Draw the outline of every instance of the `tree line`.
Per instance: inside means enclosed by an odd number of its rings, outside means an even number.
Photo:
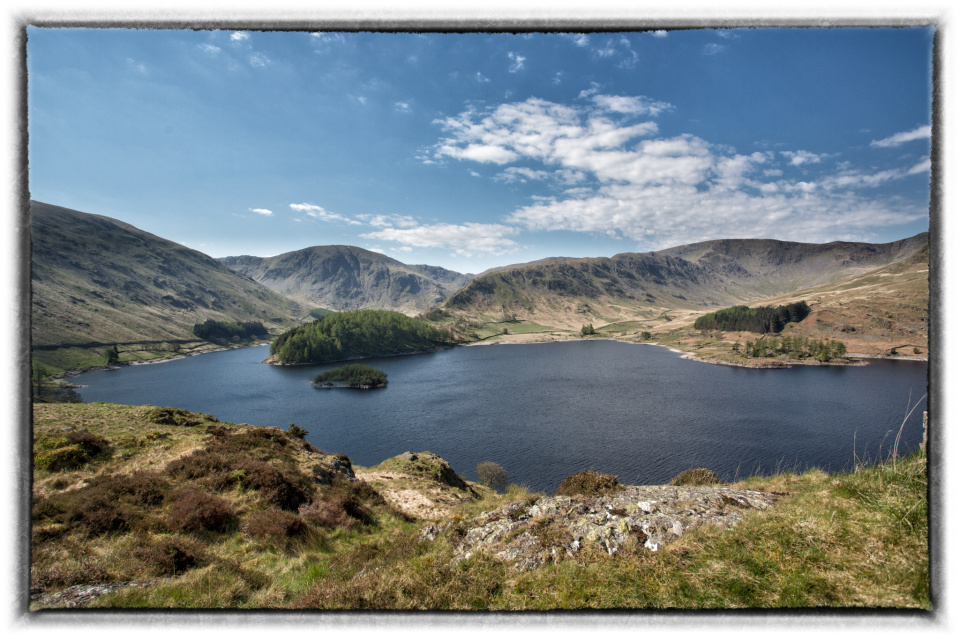
[[[394,311],[372,310],[360,310],[330,314],[311,323],[294,328],[277,337],[271,345],[270,353],[283,363],[303,363],[339,360],[351,357],[385,355],[429,349],[454,342],[449,331],[435,328],[424,322]]]
[[[212,320],[208,319],[204,322],[195,324],[192,332],[201,339],[210,341],[221,340],[232,340],[235,336],[241,340],[265,336],[269,333],[260,321],[240,322],[229,322]]]
[[[788,323],[801,321],[809,315],[811,307],[804,301],[774,307],[768,306],[752,308],[742,305],[716,311],[699,317],[694,324],[694,329],[701,330],[746,331],[763,334],[770,333],[779,333]]]
[[[800,337],[782,336],[778,338],[761,338],[755,341],[746,341],[741,353],[747,358],[764,357],[774,357],[780,355],[785,355],[793,359],[803,359],[811,357],[822,362],[845,357],[847,350],[845,343],[835,340],[813,340],[807,337]],[[738,342],[734,347],[735,352],[741,349]]]

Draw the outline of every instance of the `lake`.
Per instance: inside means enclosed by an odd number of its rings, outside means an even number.
[[[310,431],[306,439],[325,452],[346,453],[356,465],[369,466],[405,451],[430,451],[446,459],[459,474],[476,481],[475,465],[484,460],[501,464],[512,482],[551,493],[567,475],[589,468],[617,475],[623,484],[663,484],[687,468],[708,467],[726,480],[814,466],[833,471],[851,467],[856,458],[873,460],[887,455],[909,407],[927,392],[926,362],[874,360],[867,366],[799,366],[788,369],[750,369],[693,362],[663,347],[598,340],[540,344],[471,346],[424,354],[363,360],[388,374],[388,387],[376,390],[314,389],[309,382],[317,374],[338,364],[289,367],[262,365],[269,352],[265,346],[210,353],[167,362],[85,373],[75,378],[84,401],[170,406],[210,413],[224,421],[285,428],[294,422]],[[900,439],[900,451],[911,450],[921,443],[923,401],[907,422]]]

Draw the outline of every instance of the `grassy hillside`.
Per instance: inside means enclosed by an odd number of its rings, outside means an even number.
[[[580,327],[592,323],[599,336],[639,341],[645,331],[685,350],[702,350],[704,337],[691,329],[695,320],[704,313],[739,304],[776,306],[806,299],[814,311],[809,318],[788,328],[789,335],[846,342],[850,353],[882,355],[899,346],[898,354],[927,354],[929,288],[927,235],[922,235],[883,245],[840,243],[817,245],[760,240],[726,240],[696,244],[650,254],[621,254],[612,258],[568,259],[492,272],[474,279],[439,309],[423,314],[426,319],[455,329],[462,337],[503,341],[542,341],[580,337]],[[756,336],[733,334],[720,336],[707,349],[712,355],[728,350],[736,342]]]
[[[31,202],[32,264],[32,340],[35,359],[58,371],[105,364],[105,347],[120,344],[121,359],[136,359],[150,352],[172,353],[198,345],[192,331],[194,324],[210,319],[224,321],[261,321],[270,328],[287,327],[307,314],[307,310],[294,302],[229,269],[204,254],[150,234],[119,221],[38,202]]]
[[[220,258],[222,263],[276,291],[300,301],[309,306],[321,306],[342,311],[368,308],[400,311],[409,314],[415,314],[440,304],[452,293],[469,281],[470,277],[440,267],[425,265],[407,265],[384,255],[352,246],[317,246],[268,258],[241,256]]]
[[[31,577],[31,610],[62,607],[405,609],[501,610],[587,608],[755,608],[831,607],[931,609],[929,582],[927,473],[923,451],[839,475],[813,471],[752,478],[730,486],[688,486],[687,475],[715,483],[709,472],[687,473],[669,487],[623,487],[607,476],[602,483],[570,477],[564,496],[550,498],[512,486],[503,495],[463,480],[437,455],[404,453],[371,468],[353,468],[345,456],[325,454],[282,430],[219,422],[211,416],[149,406],[87,405],[35,405]],[[707,522],[697,526],[655,528],[667,503],[678,509],[681,522],[698,508]],[[663,496],[618,508],[612,504],[633,493]],[[569,536],[589,521],[593,532],[576,541]],[[673,540],[653,550],[648,542],[656,537]],[[656,529],[629,528],[639,517]]]

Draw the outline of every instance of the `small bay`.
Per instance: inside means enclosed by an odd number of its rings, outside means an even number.
[[[168,362],[84,373],[75,378],[84,401],[173,406],[213,414],[222,420],[285,428],[293,422],[309,430],[308,440],[325,452],[346,453],[355,464],[368,466],[405,451],[430,451],[447,459],[458,473],[475,480],[475,466],[483,460],[502,464],[512,482],[551,492],[569,474],[588,468],[617,475],[624,484],[661,484],[690,467],[708,467],[726,480],[787,470],[850,468],[855,460],[884,458],[893,445],[908,408],[927,392],[926,362],[874,360],[866,366],[799,366],[788,369],[748,369],[693,362],[661,347],[597,340],[540,344],[473,346],[416,355],[367,359],[363,363],[388,373],[387,387],[374,390],[322,390],[311,387],[312,377],[339,364],[287,367],[264,365],[269,347],[263,346],[211,353]],[[923,401],[907,421],[898,443],[901,453],[921,443]]]

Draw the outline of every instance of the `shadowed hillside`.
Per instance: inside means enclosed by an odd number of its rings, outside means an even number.
[[[210,319],[225,321],[262,321],[266,326],[287,327],[307,313],[300,305],[229,269],[204,254],[140,230],[128,224],[107,217],[89,214],[38,202],[31,202],[32,266],[32,343],[38,358],[54,361],[53,351],[59,347],[97,348],[98,344],[166,343],[166,350],[176,350],[178,344],[198,341],[192,331],[194,324]],[[99,364],[94,356],[89,365]]]
[[[440,304],[452,293],[469,281],[471,277],[439,267],[426,265],[407,265],[381,254],[350,246],[317,246],[267,258],[240,256],[220,258],[220,262],[270,288],[307,304],[340,310],[355,310],[368,308],[400,311],[409,314],[415,314]]]

